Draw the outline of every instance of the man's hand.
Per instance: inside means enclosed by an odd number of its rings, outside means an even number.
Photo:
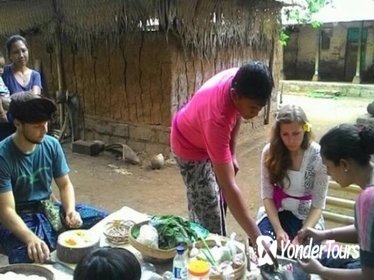
[[[50,256],[50,251],[48,247],[44,241],[35,236],[28,242],[27,243],[27,250],[29,258],[32,260],[36,263],[44,263]]]
[[[239,167],[238,161],[237,161],[236,157],[233,157],[232,160],[234,171],[235,175],[237,174],[240,168]]]
[[[82,224],[83,223],[80,215],[77,211],[72,211],[68,213],[67,213],[65,218],[67,226],[71,228],[79,228]]]

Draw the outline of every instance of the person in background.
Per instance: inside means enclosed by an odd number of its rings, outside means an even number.
[[[27,64],[29,60],[29,53],[26,39],[19,35],[14,35],[9,37],[6,43],[6,47],[9,59],[12,64],[4,66],[4,71],[2,77],[5,84],[9,91],[10,95],[21,92],[30,92],[37,95],[41,94],[41,77],[38,72],[27,67]],[[7,113],[8,123],[0,124],[0,141],[15,132],[15,129],[13,125],[13,119],[11,114]],[[3,110],[8,110],[10,100],[2,99]]]
[[[265,207],[260,207],[258,225],[262,234],[269,236],[278,241],[278,245],[297,242],[297,234],[300,229],[312,227],[324,230],[324,223],[322,215],[322,210],[325,206],[328,182],[327,172],[320,155],[320,146],[312,140],[312,133],[311,126],[303,109],[299,106],[287,104],[281,107],[278,113],[272,130],[270,142],[263,148],[261,163],[261,196]]]
[[[351,243],[359,243],[360,267],[345,265],[346,269],[338,268],[334,268],[325,266],[315,258],[305,259],[299,262],[303,269],[308,273],[312,273],[320,275],[324,279],[332,279],[336,280],[343,279],[353,280],[358,279],[373,279],[374,271],[374,165],[370,158],[374,153],[374,129],[367,126],[361,126],[346,124],[342,124],[328,131],[320,140],[322,160],[325,165],[330,176],[344,188],[352,184],[358,185],[363,190],[356,199],[355,210],[355,224],[351,225],[319,231],[312,228],[308,228],[300,230],[298,237],[301,243],[307,238],[312,238],[319,241],[326,240],[334,240],[338,242]],[[332,262],[340,262],[339,259]]]
[[[273,81],[272,76],[267,66],[260,62],[251,62],[238,68],[227,69],[217,74],[204,83],[197,91],[189,102],[174,114],[171,130],[171,148],[176,158],[177,164],[187,189],[189,219],[200,224],[211,232],[226,236],[224,203],[219,191],[221,190],[227,202],[228,207],[236,220],[248,235],[254,245],[260,233],[255,221],[250,215],[242,196],[241,191],[235,180],[235,175],[239,168],[236,156],[236,145],[241,118],[248,120],[257,116],[270,99],[273,87]]]
[[[36,71],[27,67],[29,59],[29,52],[27,42],[25,38],[19,35],[14,35],[9,37],[6,43],[6,47],[8,54],[9,59],[11,62],[11,64],[4,67],[3,79],[10,92],[10,95],[20,92],[30,92],[34,94],[41,94],[42,85],[41,84],[41,78],[40,74]]]
[[[10,263],[22,263],[33,262],[42,263],[50,257],[50,251],[56,249],[58,233],[66,229],[73,228],[88,229],[108,215],[106,211],[96,209],[87,205],[75,204],[75,197],[74,188],[68,174],[69,170],[61,145],[55,138],[46,134],[48,130],[48,123],[57,108],[52,100],[30,93],[18,93],[12,95],[9,111],[14,118],[15,133],[0,142],[0,244],[8,257]],[[52,191],[52,182],[53,178],[58,188],[62,203],[55,203],[50,199]]]
[[[9,90],[5,84],[2,78],[2,77],[4,70],[5,63],[5,59],[4,55],[0,52],[0,123],[8,123],[7,112],[8,106],[10,101],[10,97]],[[0,134],[1,136],[1,131],[3,127],[1,125],[0,127]]]
[[[138,260],[136,258],[131,252],[125,249],[121,248],[102,247],[92,251],[81,259],[82,260],[78,263],[74,272],[74,276],[73,280],[100,280],[104,279],[109,280],[141,280],[141,267]]]

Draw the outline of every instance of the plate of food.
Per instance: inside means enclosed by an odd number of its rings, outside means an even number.
[[[78,263],[82,257],[88,253],[92,250],[99,247],[100,240],[100,236],[95,235],[87,230],[78,229],[76,230],[70,230],[62,233],[58,236],[57,247],[57,255],[58,259],[64,262],[71,263]]]

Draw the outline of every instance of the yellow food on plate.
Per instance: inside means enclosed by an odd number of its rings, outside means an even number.
[[[71,238],[69,238],[65,240],[65,244],[69,246],[73,246],[77,245],[77,241]]]
[[[72,230],[67,232],[66,231],[63,235],[63,239],[61,240],[60,238],[60,242],[62,241],[62,245],[69,247],[83,247],[88,245],[94,242],[95,240],[85,230]]]

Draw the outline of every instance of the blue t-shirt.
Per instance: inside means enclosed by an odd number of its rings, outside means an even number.
[[[0,142],[0,193],[12,191],[15,199],[16,205],[38,201],[49,198],[51,194],[51,187],[52,179],[61,177],[65,175],[70,171],[60,143],[53,137],[46,135],[42,143],[37,145],[32,153],[26,155],[18,149],[11,136]]]
[[[41,82],[41,78],[40,73],[34,70],[30,70],[32,71],[29,83],[25,86],[19,84],[14,75],[11,68],[11,65],[8,65],[4,67],[4,72],[2,76],[3,79],[5,84],[9,90],[10,94],[11,95],[18,92],[26,91],[30,91],[35,85],[40,87],[41,89],[42,87]]]

